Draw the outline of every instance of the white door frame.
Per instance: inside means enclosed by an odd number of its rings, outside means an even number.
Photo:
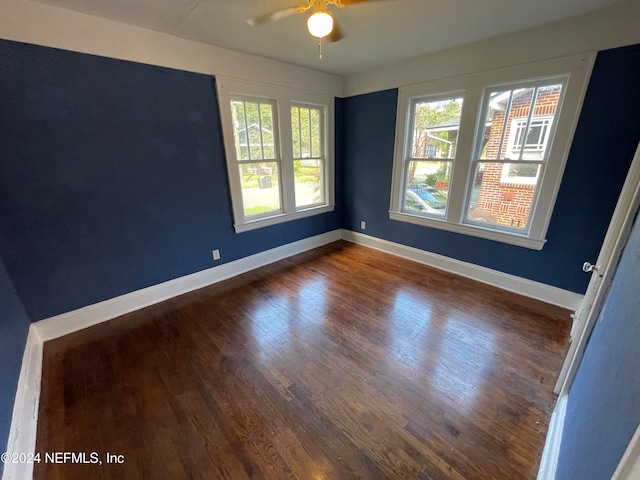
[[[572,342],[554,390],[561,397],[567,394],[581,362],[588,339],[597,320],[603,303],[613,279],[620,255],[628,239],[634,219],[640,205],[640,144],[639,144],[632,162],[596,263],[596,270],[592,271],[592,276],[585,296],[575,315],[574,324],[572,331]]]

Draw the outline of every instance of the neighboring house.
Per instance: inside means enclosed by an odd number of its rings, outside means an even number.
[[[255,144],[261,145],[261,149],[270,150],[272,154],[267,158],[272,158],[276,155],[273,151],[274,147],[273,135],[273,131],[264,127],[262,127],[256,123],[251,123],[247,126],[241,125],[234,129],[236,136],[235,141],[238,152],[238,158],[249,160],[255,158],[255,153],[250,150],[250,145],[247,136],[247,130],[248,130],[252,145]]]
[[[458,114],[456,118],[437,124],[425,130],[419,135],[415,135],[413,157],[418,158],[451,158],[455,150],[455,143],[459,127],[460,118]]]

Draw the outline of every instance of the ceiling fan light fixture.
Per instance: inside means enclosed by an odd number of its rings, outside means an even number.
[[[332,16],[325,11],[315,11],[309,18],[307,22],[308,28],[310,34],[318,38],[322,38],[328,35],[332,31],[334,22]]]

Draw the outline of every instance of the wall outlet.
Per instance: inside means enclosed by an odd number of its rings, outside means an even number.
[[[365,221],[361,221],[360,228],[363,230],[367,229],[366,228],[366,223]]]
[[[213,259],[215,260],[219,260],[220,258],[220,253],[219,249],[216,249],[212,251]]]

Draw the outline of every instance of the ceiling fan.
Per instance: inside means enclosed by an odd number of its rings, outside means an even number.
[[[332,13],[328,8],[331,5],[340,8],[350,5],[367,2],[376,1],[377,0],[307,0],[307,5],[292,7],[278,10],[262,15],[248,19],[247,23],[252,26],[259,26],[286,18],[296,14],[305,13],[313,8],[313,12],[307,21],[307,26],[310,34],[319,39],[320,57],[322,59],[321,41],[324,39],[329,42],[335,42],[344,37]]]

